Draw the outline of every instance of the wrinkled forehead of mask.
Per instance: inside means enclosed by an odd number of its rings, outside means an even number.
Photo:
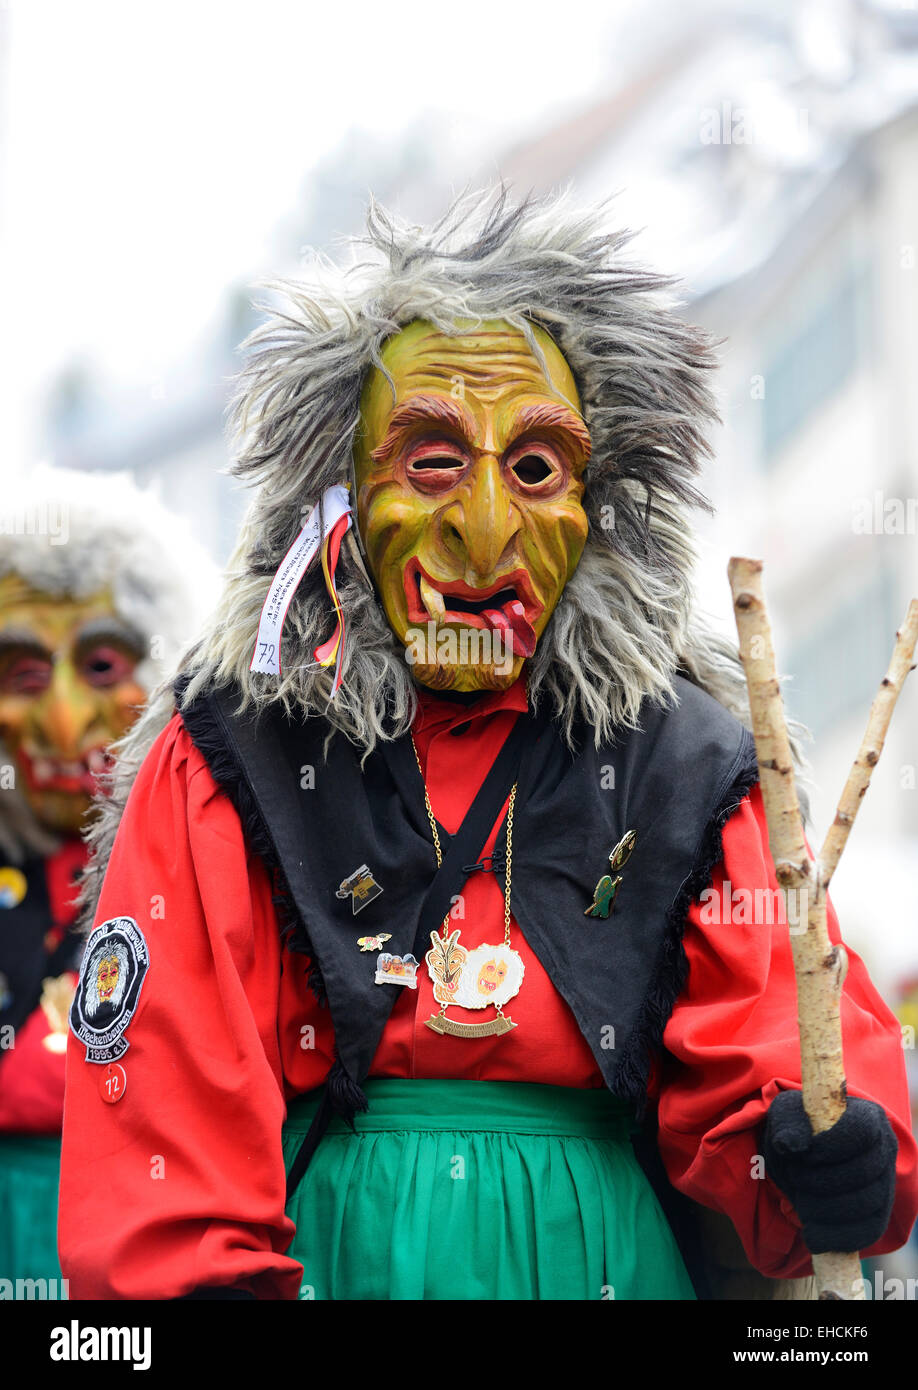
[[[367,466],[370,452],[383,440],[389,417],[400,400],[426,389],[468,404],[471,414],[480,418],[489,405],[499,413],[518,395],[529,391],[571,405],[579,415],[581,409],[579,393],[571,368],[554,339],[538,325],[530,324],[536,352],[521,329],[502,320],[485,321],[447,334],[425,320],[415,320],[386,341],[379,356],[384,370],[374,367],[367,373],[360,400],[360,426],[355,448],[355,466],[358,472]]]

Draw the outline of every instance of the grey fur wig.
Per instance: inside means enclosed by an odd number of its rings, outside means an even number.
[[[673,676],[680,670],[748,724],[745,684],[735,647],[694,617],[691,582],[694,554],[689,510],[708,505],[695,486],[716,412],[709,381],[716,362],[708,339],[673,313],[667,295],[674,282],[629,262],[622,253],[631,234],[607,229],[607,208],[575,209],[565,195],[514,204],[504,188],[464,196],[430,229],[407,225],[370,202],[365,236],[351,240],[339,265],[315,256],[302,279],[273,284],[283,301],[249,338],[232,414],[236,474],[255,489],[214,617],[185,665],[192,675],[186,701],[208,686],[238,683],[244,708],[280,702],[292,713],[322,716],[363,750],[409,729],[416,699],[408,665],[369,582],[356,543],[342,551],[338,588],[347,623],[342,691],[330,702],[330,674],[315,664],[312,650],[329,636],[334,619],[318,565],[303,580],[286,614],[281,678],[249,672],[261,608],[273,575],[311,508],[330,484],[351,481],[360,389],[388,337],[419,317],[450,333],[459,320],[503,319],[521,329],[538,355],[531,324],[539,324],[554,337],[575,374],[593,447],[584,501],[591,528],[584,553],[530,662],[530,700],[549,709],[569,738],[578,719],[592,728],[598,742],[637,724],[642,701],[662,702],[673,694]],[[105,864],[130,783],[150,744],[173,711],[169,691],[163,691],[122,745],[119,782],[93,833],[97,875]],[[90,912],[98,890],[91,873],[85,898]]]
[[[216,595],[216,570],[184,521],[168,512],[152,493],[140,490],[126,474],[84,472],[40,466],[21,478],[5,484],[0,505],[0,577],[15,573],[35,589],[53,596],[89,597],[108,589],[116,612],[141,638],[147,654],[135,671],[137,682],[149,693],[175,665]],[[0,790],[0,852],[20,863],[27,853],[46,854],[54,849],[58,841],[39,825],[16,788]],[[0,742],[0,765],[9,763],[9,755]]]

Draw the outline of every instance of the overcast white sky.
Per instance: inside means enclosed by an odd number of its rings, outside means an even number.
[[[156,4],[108,0],[0,0],[0,43],[5,49],[5,90],[0,122],[3,252],[3,376],[12,403],[3,411],[7,458],[28,449],[27,414],[55,368],[80,354],[125,380],[156,376],[176,342],[186,348],[221,307],[226,284],[253,281],[275,262],[277,224],[297,207],[307,171],[355,126],[394,136],[421,113],[443,111],[469,134],[539,125],[543,112],[588,100],[608,64],[608,38],[614,19],[634,9],[632,0],[578,0],[570,5],[520,8],[506,0],[438,7],[412,0],[388,4],[319,4],[280,0],[157,0]]]

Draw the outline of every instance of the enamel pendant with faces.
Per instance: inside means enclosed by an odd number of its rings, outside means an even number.
[[[432,949],[425,956],[435,1000],[445,1008],[454,1004],[473,1011],[494,1005],[498,1010],[518,994],[524,974],[524,963],[519,953],[503,943],[496,945],[487,944],[468,950],[459,944],[460,929],[455,929],[446,938],[431,932]],[[434,1031],[455,1036],[482,1037],[505,1032],[516,1025],[499,1012],[495,1019],[483,1024],[461,1024],[445,1018],[443,1013],[425,1021]]]

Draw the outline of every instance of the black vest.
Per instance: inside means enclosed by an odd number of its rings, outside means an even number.
[[[553,723],[543,720],[520,771],[514,821],[512,909],[522,932],[572,1011],[611,1092],[643,1108],[651,1056],[661,1048],[663,1031],[688,972],[682,939],[688,905],[707,885],[721,853],[721,828],[758,777],[753,738],[731,714],[681,676],[676,680],[677,704],[643,706],[640,731],[625,731],[599,750],[585,729],[573,755]],[[238,715],[239,691],[230,688],[201,694],[181,713],[189,734],[239,814],[248,841],[273,873],[281,926],[291,947],[308,953],[313,985],[330,1007],[338,1059],[329,1078],[336,1108],[353,1109],[399,991],[378,986],[353,944],[355,923],[365,935],[389,932],[388,951],[421,959],[427,945],[417,919],[436,865],[421,783],[408,737],[380,747],[361,764],[361,751],[336,732],[325,752],[330,726],[320,717],[292,721],[275,705],[257,714]],[[630,829],[637,837],[610,917],[585,917],[597,880],[609,871],[609,852]],[[384,890],[354,918],[350,899],[335,896],[340,884],[365,863]]]

